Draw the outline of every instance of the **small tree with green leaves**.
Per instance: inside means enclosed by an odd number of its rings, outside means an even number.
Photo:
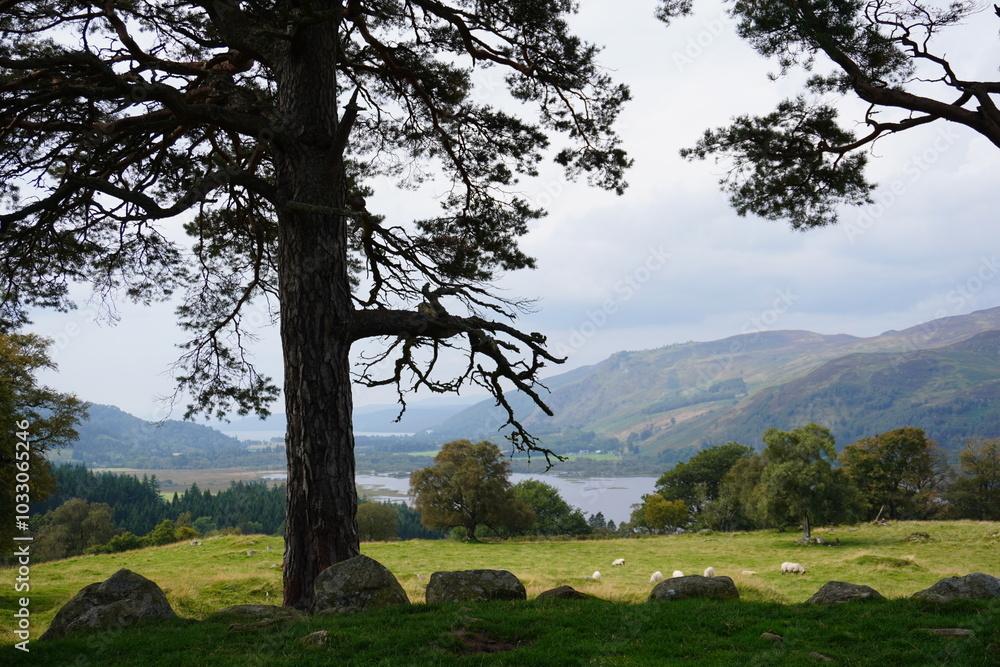
[[[526,479],[513,486],[513,496],[526,504],[534,513],[537,518],[532,525],[521,532],[537,535],[583,535],[591,532],[591,527],[580,509],[570,506],[561,496],[557,488],[540,480]]]
[[[970,440],[958,457],[959,463],[958,475],[952,482],[945,496],[949,504],[951,515],[957,518],[967,518],[986,521],[1000,521],[1000,438]]]
[[[657,494],[647,494],[642,496],[642,502],[633,506],[630,522],[633,529],[638,529],[654,533],[671,532],[675,529],[686,525],[690,518],[690,510],[684,501],[678,499],[668,500]]]
[[[67,501],[57,508],[43,515],[38,522],[40,526],[32,548],[33,553],[41,560],[54,560],[82,554],[89,548],[108,542],[114,534],[113,509],[105,503],[90,503],[80,498],[74,498]]]
[[[935,442],[927,438],[922,428],[905,427],[866,438],[844,448],[839,457],[840,463],[862,495],[869,520],[881,515],[890,520],[928,518],[936,513],[937,493],[942,489],[949,470],[946,460]]]
[[[752,514],[764,522],[781,527],[793,523],[800,525],[806,538],[810,538],[812,526],[818,523],[839,523],[856,518],[859,505],[858,493],[843,469],[835,468],[836,452],[834,439],[829,429],[813,423],[786,432],[771,427],[762,438],[766,446],[761,455],[763,466],[759,479],[752,493]]]
[[[677,463],[674,468],[663,473],[657,481],[655,487],[655,492],[667,500],[683,500],[694,513],[700,512],[706,504],[718,498],[721,481],[737,461],[753,454],[753,448],[732,442],[704,449],[684,462]]]
[[[357,519],[360,539],[364,542],[385,541],[396,538],[398,526],[397,511],[396,507],[389,503],[367,501],[358,505]]]
[[[523,529],[532,525],[538,518],[525,503],[515,497],[509,478],[510,466],[494,442],[484,441],[474,444],[466,439],[446,443],[435,457],[433,466],[414,471],[410,477],[410,493],[424,525],[431,529],[464,528],[466,540],[477,541],[476,528],[482,525],[499,535],[499,528]]]

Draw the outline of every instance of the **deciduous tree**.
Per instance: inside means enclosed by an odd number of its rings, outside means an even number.
[[[515,497],[509,480],[510,466],[494,442],[484,441],[474,444],[466,439],[445,444],[435,457],[433,466],[414,471],[410,477],[410,491],[425,526],[432,529],[464,527],[467,540],[476,541],[476,527],[483,525],[498,534],[500,528],[523,529],[533,524],[537,517],[525,503]]]
[[[939,490],[947,474],[947,463],[935,442],[927,438],[923,430],[915,427],[904,427],[861,440],[844,448],[839,459],[846,472],[860,492],[867,507],[868,518],[873,518],[884,510],[884,517],[893,520],[902,519],[926,518],[933,513],[935,502],[932,494]]]
[[[393,505],[380,502],[365,502],[358,505],[357,517],[359,536],[362,541],[383,541],[390,540],[396,537],[398,528],[397,511]]]
[[[59,507],[43,515],[38,521],[39,525],[37,537],[33,551],[39,559],[48,560],[60,559],[82,554],[90,547],[101,545],[109,541],[114,534],[114,526],[112,521],[113,509],[105,503],[90,503],[82,499],[75,498],[67,501]]]
[[[642,503],[633,506],[633,511],[630,517],[630,523],[633,527],[656,533],[661,533],[686,525],[689,519],[689,508],[682,499],[668,500],[658,494],[647,494],[642,496]]]
[[[946,495],[955,517],[994,521],[1000,520],[1000,438],[971,440],[959,455],[959,476],[953,480]]]
[[[188,414],[266,413],[280,387],[255,369],[247,353],[247,319],[256,308],[280,319],[289,475],[284,573],[284,604],[309,610],[315,575],[335,562],[357,555],[350,352],[355,342],[375,338],[384,344],[353,377],[367,385],[450,392],[473,382],[487,388],[506,410],[517,446],[535,447],[503,394],[513,388],[543,405],[535,379],[544,365],[557,362],[540,335],[521,331],[510,322],[522,304],[494,297],[488,283],[501,272],[534,266],[516,241],[543,212],[517,193],[519,177],[535,175],[540,160],[549,154],[573,176],[586,173],[598,186],[621,191],[627,160],[611,127],[628,92],[595,64],[598,49],[571,34],[566,20],[575,4],[560,0],[490,3],[432,0],[207,1],[109,0],[101,3],[4,0],[0,29],[0,317],[6,323],[25,323],[31,306],[72,307],[67,286],[77,280],[145,304],[179,294],[178,318],[190,337],[178,366],[179,394],[190,396]],[[441,215],[420,220],[383,219],[371,187],[376,178],[409,186],[438,179]],[[476,90],[475,74],[486,67],[498,72],[511,97],[540,111],[536,122],[499,108]],[[457,377],[440,374],[440,359],[453,349],[467,358]],[[550,151],[552,135],[566,140]]]
[[[526,532],[537,535],[580,535],[590,533],[591,528],[581,510],[571,506],[562,498],[557,488],[539,480],[527,479],[515,484],[512,488],[514,497],[521,501],[530,508],[536,517],[536,521],[522,532]]]
[[[835,442],[830,430],[814,423],[787,432],[772,428],[765,432],[763,439],[766,446],[761,455],[764,463],[760,478],[753,492],[754,513],[759,517],[773,525],[782,526],[792,522],[802,525],[803,537],[810,538],[812,525],[822,522],[841,522],[854,518],[858,503],[857,492],[843,470],[834,466],[836,459]]]
[[[913,0],[898,2],[891,0],[732,0],[729,10],[739,35],[763,56],[776,59],[781,76],[798,69],[809,73],[802,95],[782,101],[772,113],[758,117],[738,116],[730,126],[707,131],[695,147],[682,150],[682,156],[699,160],[712,156],[730,162],[721,184],[738,214],[752,213],[768,219],[788,219],[794,228],[808,228],[837,222],[839,204],[870,205],[873,185],[865,175],[868,153],[878,139],[932,123],[950,123],[979,134],[1000,148],[1000,80],[979,80],[972,71],[976,64],[952,62],[937,39],[943,31],[969,21],[992,21],[1000,29],[1000,9],[977,17],[988,5],[970,0],[942,3]],[[841,124],[834,99],[856,99],[868,106],[857,123],[865,128],[859,134]],[[694,0],[661,0],[658,15],[666,23],[692,10]]]
[[[0,490],[6,499],[0,506],[0,539],[9,543],[15,528],[16,506],[43,501],[55,489],[55,481],[45,455],[49,452],[71,444],[77,437],[76,425],[85,418],[88,405],[71,395],[58,392],[38,383],[36,376],[39,370],[56,368],[48,353],[49,341],[34,334],[5,333],[0,325],[0,428],[4,434],[0,441]]]
[[[678,463],[674,468],[663,473],[656,483],[655,492],[668,500],[682,500],[697,513],[706,502],[710,502],[718,498],[721,480],[737,461],[753,454],[753,448],[733,442],[707,448],[700,451],[685,462]]]

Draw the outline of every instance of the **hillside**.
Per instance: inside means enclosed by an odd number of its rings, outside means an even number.
[[[94,404],[89,409],[89,419],[78,426],[79,437],[70,450],[62,453],[61,457],[68,457],[95,467],[113,467],[127,463],[133,467],[206,467],[210,465],[233,465],[231,461],[240,459],[247,454],[245,446],[238,440],[209,427],[189,422],[166,420],[161,425],[137,418],[113,406]]]
[[[865,436],[905,425],[919,426],[949,449],[959,448],[964,437],[1000,435],[1000,414],[989,408],[1000,395],[1000,307],[961,316],[949,317],[869,338],[798,331],[755,332],[710,342],[685,343],[647,351],[619,352],[598,364],[548,379],[548,402],[557,415],[549,418],[520,396],[512,403],[525,414],[524,424],[543,436],[574,430],[592,431],[636,446],[645,456],[662,457],[668,451],[694,449],[734,440],[756,445],[767,427],[790,428],[814,421],[831,427],[841,447]],[[483,401],[437,426],[433,432],[444,437],[484,437],[491,434],[501,415],[491,403]]]

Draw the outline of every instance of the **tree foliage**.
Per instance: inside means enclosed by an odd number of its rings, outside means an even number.
[[[934,441],[927,438],[923,430],[915,427],[905,427],[861,440],[844,448],[839,459],[845,471],[862,494],[868,519],[873,519],[880,514],[891,520],[932,518],[938,506],[936,493],[941,490],[948,468],[943,456]]]
[[[733,442],[722,445],[707,448],[700,451],[685,462],[678,463],[675,467],[663,473],[656,482],[655,493],[667,500],[682,500],[695,512],[699,512],[707,502],[717,499],[722,480],[737,461],[752,454],[753,448]]]
[[[76,498],[67,501],[55,509],[40,517],[37,521],[38,529],[32,550],[39,560],[55,560],[82,554],[89,548],[108,542],[114,534],[113,509],[105,503],[92,503]]]
[[[476,528],[481,525],[498,534],[500,528],[521,529],[531,526],[538,518],[523,501],[515,497],[509,478],[510,466],[494,443],[484,441],[474,444],[467,440],[447,442],[435,457],[433,466],[415,471],[410,475],[410,491],[425,526],[432,529],[463,527],[467,540],[476,541]]]
[[[951,482],[946,498],[950,505],[951,514],[956,518],[968,518],[980,520],[995,521],[1000,520],[1000,439],[979,439],[968,442],[965,448],[959,455],[959,476]]]
[[[511,322],[527,303],[495,297],[488,284],[502,272],[534,266],[517,241],[543,212],[519,194],[519,178],[536,176],[541,160],[549,155],[573,178],[584,174],[597,186],[621,192],[628,161],[611,127],[629,93],[596,65],[598,48],[571,34],[567,20],[576,5],[560,0],[475,3],[464,0],[351,0],[160,3],[152,0],[111,0],[97,4],[8,0],[0,24],[0,322],[23,325],[32,306],[71,308],[69,285],[76,280],[144,304],[175,297],[180,325],[189,336],[177,368],[178,397],[188,397],[188,415],[267,414],[279,384],[258,371],[247,352],[252,314],[280,320],[289,470],[285,570],[285,604],[309,610],[315,577],[326,566],[358,554],[350,384],[397,385],[401,402],[407,390],[455,391],[471,383],[483,386],[505,410],[517,446],[535,448],[504,394],[519,390],[543,406],[536,378],[545,365],[559,362],[539,334],[521,331]],[[394,182],[407,189],[435,180],[441,212],[417,221],[379,216],[373,185]],[[539,111],[536,121],[500,109],[476,87],[476,75],[488,67],[498,72],[513,99]],[[380,344],[352,375],[351,347],[368,338]],[[450,351],[466,356],[457,377],[442,373]]]
[[[86,418],[88,405],[71,395],[58,392],[38,383],[36,375],[40,370],[56,368],[47,351],[51,341],[32,334],[4,333],[0,324],[0,419],[5,435],[0,442],[0,490],[6,499],[0,512],[0,539],[10,540],[15,526],[16,505],[41,501],[54,491],[54,482],[45,453],[71,444],[77,436],[76,426]],[[18,473],[30,478],[30,485],[17,481]]]
[[[591,532],[591,528],[581,510],[568,504],[561,496],[557,488],[539,480],[527,479],[515,484],[512,488],[514,497],[529,507],[536,517],[535,523],[525,529],[516,532],[529,534],[554,536],[559,535],[583,535]]]
[[[396,507],[392,503],[376,502],[359,503],[357,516],[359,536],[362,541],[386,541],[396,538],[398,525],[398,515]]]
[[[763,465],[759,480],[753,491],[751,516],[760,522],[781,527],[791,524],[801,525],[805,537],[810,537],[812,525],[822,522],[841,522],[854,518],[857,510],[857,493],[843,469],[834,467],[836,456],[834,439],[829,429],[813,423],[786,432],[771,427],[762,437],[766,447],[761,454]]]
[[[864,175],[868,155],[877,139],[939,121],[965,126],[1000,147],[1000,81],[976,80],[968,75],[974,64],[952,63],[935,40],[941,32],[969,20],[986,6],[972,0],[938,3],[915,0],[896,2],[889,0],[787,0],[759,1],[731,0],[729,9],[739,35],[763,56],[777,60],[781,76],[798,69],[809,73],[802,95],[780,102],[774,112],[760,116],[739,115],[730,126],[707,131],[694,147],[682,150],[681,155],[690,159],[704,159],[710,156],[729,161],[730,168],[720,183],[739,215],[751,213],[770,219],[787,219],[795,229],[836,223],[840,204],[869,205],[874,184]],[[828,100],[855,98],[868,105],[859,123],[866,127],[860,136],[840,123],[837,107]],[[657,16],[666,23],[692,11],[693,0],[661,0]]]
[[[668,500],[658,494],[644,494],[642,498],[642,502],[633,506],[633,510],[629,522],[632,528],[653,533],[660,533],[669,532],[688,523],[690,512],[688,507],[684,501],[678,499]]]

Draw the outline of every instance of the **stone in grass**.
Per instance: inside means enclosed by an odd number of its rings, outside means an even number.
[[[446,602],[478,602],[508,600],[526,600],[526,591],[523,585],[514,574],[506,570],[482,570],[446,571],[432,573],[425,595],[427,604]]]
[[[836,581],[832,581],[823,585],[807,602],[818,604],[837,604],[849,602],[879,600],[886,599],[879,592],[869,586]]]
[[[311,646],[321,646],[326,645],[329,641],[329,631],[325,630],[320,630],[311,633],[300,640],[304,645]]]
[[[739,593],[732,579],[727,576],[706,577],[699,575],[690,575],[668,579],[656,585],[650,593],[648,601],[667,601],[697,598],[703,598],[725,600],[735,600],[740,598]]]
[[[948,577],[940,580],[929,588],[916,593],[910,598],[933,602],[944,603],[959,599],[993,599],[1000,598],[1000,578],[981,573],[972,573],[961,577]]]
[[[273,605],[235,605],[220,609],[209,615],[210,619],[221,617],[237,617],[245,619],[298,619],[306,617],[304,612],[293,608]]]
[[[50,640],[92,630],[129,627],[149,619],[175,619],[176,615],[159,586],[150,580],[127,569],[120,569],[105,581],[91,584],[82,589],[58,611],[47,631],[41,635],[40,640]]]
[[[317,576],[314,585],[315,597],[314,610],[316,614],[347,614],[356,613],[370,609],[402,604],[409,604],[409,599],[402,587],[390,571],[378,562],[364,555],[360,555],[332,565]]]
[[[564,585],[553,589],[547,590],[539,594],[536,598],[537,600],[556,599],[596,599],[594,596],[580,592],[568,585]]]

